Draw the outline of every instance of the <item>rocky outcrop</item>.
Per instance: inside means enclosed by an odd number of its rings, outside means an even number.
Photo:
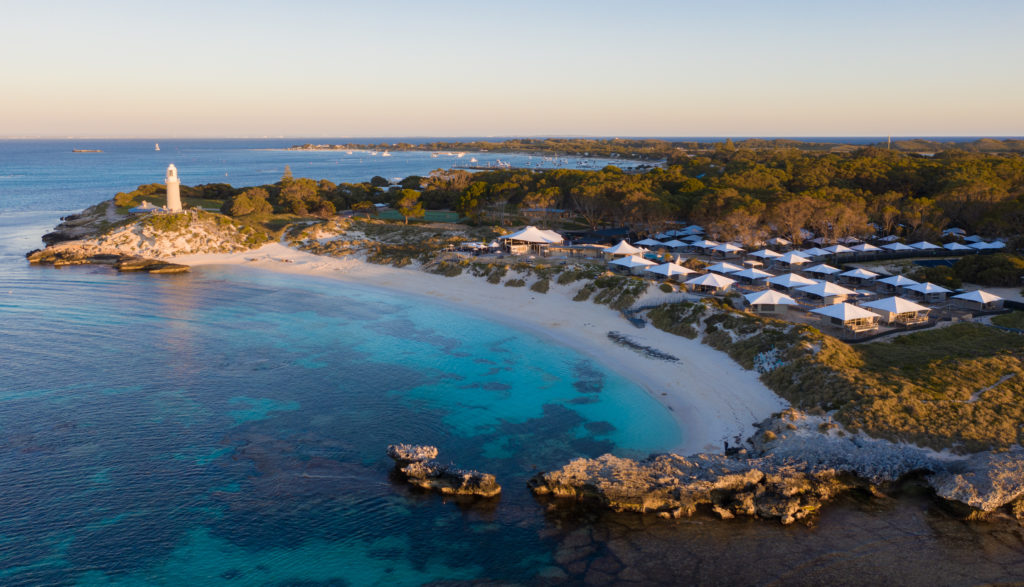
[[[674,518],[693,515],[702,505],[725,519],[740,515],[774,518],[788,524],[816,512],[824,501],[853,485],[835,471],[823,471],[811,474],[789,467],[779,467],[763,459],[737,459],[719,455],[702,454],[689,457],[668,454],[652,456],[642,462],[605,455],[595,459],[576,459],[558,471],[539,474],[528,483],[534,494],[573,499],[616,511],[651,513]]]
[[[415,486],[447,495],[466,496],[475,496],[489,498],[499,495],[502,490],[494,475],[472,470],[463,470],[449,464],[443,464],[433,460],[438,454],[438,449],[432,446],[399,444],[388,446],[387,455],[396,461],[396,467],[409,483]]]
[[[785,524],[807,517],[840,492],[859,487],[874,492],[887,492],[908,476],[923,472],[939,498],[963,505],[966,517],[978,518],[1008,506],[1018,518],[1024,519],[1024,449],[1001,453],[981,453],[961,458],[843,431],[825,417],[808,416],[792,409],[758,424],[759,431],[748,441],[748,448],[730,451],[730,455],[700,454],[687,457],[672,454],[656,455],[640,461],[604,455],[596,459],[577,459],[558,470],[539,474],[528,482],[535,495],[569,499],[603,509],[647,513],[676,518],[693,514],[702,506],[724,518],[742,515],[778,519]]]
[[[988,514],[1010,504],[1024,504],[1021,500],[1024,496],[1024,449],[1019,448],[1011,451],[999,453],[990,452],[973,455],[961,461],[951,463],[944,469],[930,475],[928,479],[938,496],[944,499],[960,503]],[[1024,517],[1024,509],[1018,506],[1013,509],[1018,518]]]
[[[122,272],[137,271],[159,274],[180,273],[189,271],[189,266],[131,255],[126,255],[109,252],[101,252],[105,249],[95,247],[84,241],[69,241],[29,253],[25,256],[31,264],[52,265],[56,267],[83,264],[99,264],[112,265]]]
[[[427,445],[395,444],[387,447],[387,455],[399,464],[403,466],[413,462],[425,461],[434,459],[438,456],[439,452],[437,447]]]

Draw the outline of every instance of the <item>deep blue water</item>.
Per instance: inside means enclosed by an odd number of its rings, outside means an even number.
[[[152,153],[150,141],[73,142],[76,147],[105,149],[103,155],[70,154],[70,144],[57,141],[0,141],[0,585],[72,584],[419,584],[437,581],[594,581],[610,576],[666,584],[830,583],[889,582],[904,584],[995,582],[1024,577],[1024,540],[1014,524],[968,525],[951,519],[926,500],[847,499],[826,509],[815,528],[786,528],[760,522],[676,521],[547,509],[530,496],[524,484],[534,472],[559,466],[574,457],[614,453],[631,457],[675,447],[685,434],[647,393],[586,357],[522,332],[419,299],[322,279],[262,273],[240,268],[204,268],[180,276],[118,275],[106,267],[31,268],[23,257],[64,211],[78,209],[141,183],[159,181],[168,161],[177,163],[187,183],[217,182],[224,172],[238,185],[275,180],[287,162],[297,174],[353,182],[374,175],[425,173],[437,164],[412,155],[347,163],[313,153],[250,150],[251,141],[161,141],[162,152]],[[459,502],[412,490],[394,478],[384,447],[398,441],[437,444],[445,460],[495,473],[506,491],[494,502]]]

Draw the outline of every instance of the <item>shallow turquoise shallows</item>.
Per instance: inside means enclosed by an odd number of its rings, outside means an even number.
[[[41,268],[7,265],[1,284],[3,378],[0,382],[0,438],[8,450],[0,459],[0,479],[5,495],[0,529],[0,583],[34,583],[71,579],[86,584],[146,582],[172,576],[206,582],[328,581],[416,583],[450,578],[528,579],[549,561],[551,548],[541,536],[543,509],[534,503],[524,484],[536,471],[557,467],[576,456],[639,455],[678,446],[682,434],[668,413],[640,388],[576,353],[530,335],[428,301],[318,278],[274,274],[243,268],[202,268],[181,276],[118,275],[104,267]],[[430,443],[440,447],[442,460],[495,473],[506,490],[492,505],[459,504],[409,489],[395,478],[384,448],[394,442]]]

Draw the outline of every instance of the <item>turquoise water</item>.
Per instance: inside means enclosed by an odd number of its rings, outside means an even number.
[[[684,433],[644,391],[587,358],[525,333],[430,302],[327,280],[256,272],[242,268],[203,268],[184,276],[117,275],[106,267],[31,268],[23,259],[65,210],[78,209],[161,175],[167,159],[154,160],[146,142],[116,141],[74,146],[102,148],[124,163],[70,157],[60,141],[0,143],[0,585],[175,585],[414,584],[470,581],[599,583],[613,580],[655,584],[965,584],[1018,582],[1024,575],[1024,534],[1015,522],[967,523],[955,520],[923,495],[886,499],[855,495],[826,507],[813,527],[787,527],[749,520],[717,521],[706,515],[675,521],[546,507],[528,494],[524,482],[536,471],[557,467],[578,456],[645,454],[678,445]],[[413,490],[395,478],[384,447],[402,441],[437,444],[443,460],[496,473],[505,490],[497,501],[458,501]],[[237,141],[199,141],[180,146],[212,182],[226,171],[232,178],[279,166],[309,154],[251,150]],[[345,167],[345,175],[311,174],[344,182],[388,173],[378,161]],[[428,163],[394,154],[395,175],[418,173]]]

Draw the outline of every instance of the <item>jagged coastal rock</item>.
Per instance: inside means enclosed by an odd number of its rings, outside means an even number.
[[[464,470],[448,464],[443,464],[433,460],[438,454],[438,449],[432,446],[400,444],[388,446],[387,455],[396,461],[396,466],[410,484],[418,487],[447,495],[476,496],[490,498],[500,494],[501,488],[494,475],[472,470]]]
[[[402,465],[414,462],[425,461],[434,459],[438,456],[439,452],[437,447],[427,445],[395,444],[387,447],[387,455],[398,463]]]
[[[749,441],[750,450],[734,451],[731,455],[699,454],[687,457],[671,454],[655,455],[639,461],[606,454],[595,459],[576,459],[559,470],[538,474],[528,482],[535,495],[566,498],[603,509],[654,514],[675,518],[693,515],[702,506],[727,519],[739,515],[778,519],[785,525],[812,515],[826,502],[847,489],[860,488],[875,492],[888,490],[906,476],[923,472],[939,498],[970,508],[976,518],[1008,506],[1019,520],[1024,518],[1024,450],[953,457],[914,447],[842,432],[824,418],[807,416],[794,410],[789,410],[758,425],[760,430]]]

